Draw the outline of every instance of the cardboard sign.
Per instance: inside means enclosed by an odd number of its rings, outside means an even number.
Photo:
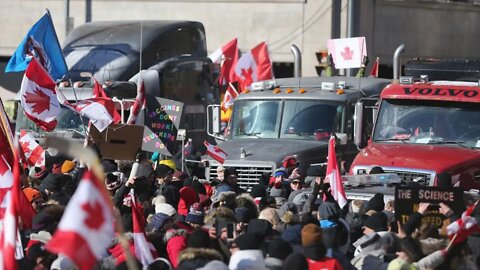
[[[112,124],[101,133],[92,124],[90,130],[90,134],[93,141],[89,140],[89,146],[94,142],[99,148],[101,153],[104,158],[122,160],[135,160],[136,155],[141,148],[142,144],[142,137],[144,130],[143,126],[120,124]]]
[[[147,109],[145,113],[144,123],[145,127],[142,140],[142,150],[152,152],[158,152],[163,155],[172,156],[175,150],[177,132],[179,128],[181,118],[183,109],[183,103],[167,99],[157,97],[147,99]]]
[[[397,186],[395,189],[395,199],[394,203],[396,220],[400,221],[403,225],[407,222],[410,215],[411,214],[418,211],[419,203],[424,202],[429,202],[430,204],[428,214],[422,218],[422,223],[429,223],[439,228],[442,226],[442,222],[446,217],[439,212],[439,204],[443,203],[449,206],[454,212],[459,213],[463,212],[463,193],[462,189],[454,187],[433,187],[425,186],[427,187],[415,186]]]

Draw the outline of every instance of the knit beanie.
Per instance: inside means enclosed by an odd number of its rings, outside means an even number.
[[[240,250],[246,250],[259,249],[263,241],[263,237],[261,235],[247,232],[237,237],[234,241],[237,246]]]
[[[247,232],[250,233],[261,235],[265,237],[271,235],[273,231],[272,224],[266,220],[260,219],[252,219],[248,224]]]
[[[204,223],[204,219],[205,215],[203,211],[202,212],[199,203],[194,203],[190,208],[190,209],[185,219],[185,221],[190,222],[194,224],[203,225]]]
[[[367,206],[366,211],[370,210],[374,210],[378,212],[380,212],[384,210],[385,206],[383,193],[376,193],[368,202]]]
[[[62,166],[61,167],[61,172],[63,173],[67,173],[74,169],[76,164],[75,162],[69,160],[65,160]]]
[[[29,187],[25,188],[24,187],[23,191],[25,195],[30,203],[34,200],[38,198],[42,197],[41,193],[37,190],[33,188]]]
[[[308,225],[304,226],[301,232],[302,244],[302,246],[308,246],[316,244],[322,243],[322,230],[318,225],[314,224],[306,224]]]
[[[256,184],[258,185],[254,185],[251,190],[250,193],[253,198],[262,197],[266,197],[267,193],[265,186],[264,186],[261,184]]]
[[[286,178],[288,177],[288,173],[286,169],[287,168],[281,167],[277,169],[274,173],[274,177],[283,176]]]
[[[208,232],[202,229],[195,229],[195,230],[191,232],[188,236],[187,243],[187,247],[194,248],[210,248],[211,246],[210,238]]]
[[[162,228],[166,221],[167,221],[172,218],[171,217],[165,214],[161,213],[155,213],[150,221],[150,226],[153,232],[154,231],[158,231]]]
[[[370,217],[366,218],[364,222],[364,226],[369,228],[377,232],[383,231],[387,231],[388,220],[386,215],[382,212],[375,212],[377,213],[373,213]]]
[[[279,259],[283,261],[284,260],[292,253],[293,253],[293,249],[291,245],[286,241],[281,238],[276,238],[270,242],[268,249],[268,253],[269,257],[271,257]]]

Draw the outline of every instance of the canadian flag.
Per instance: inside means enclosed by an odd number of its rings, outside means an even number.
[[[114,222],[113,207],[106,192],[102,192],[103,187],[91,171],[86,171],[77,189],[66,208],[62,218],[51,240],[47,244],[45,248],[51,252],[62,254],[69,258],[81,269],[92,269],[98,259],[105,255],[107,247],[114,236]]]
[[[20,90],[21,96],[21,104],[24,110],[25,115],[41,128],[47,131],[53,130],[57,124],[56,118],[60,112],[60,104],[56,97],[55,84],[53,80],[43,66],[37,62],[36,58],[32,58],[32,61],[29,63],[22,81]]]
[[[92,78],[94,82],[94,86],[92,96],[94,98],[103,98],[110,99],[110,98],[105,92],[101,84],[94,78]],[[115,108],[114,110],[113,121],[114,123],[118,123],[121,122],[121,116]]]
[[[239,82],[240,88],[242,91],[246,89],[254,82],[271,79],[273,78],[273,72],[271,58],[270,60],[267,44],[266,42],[262,42],[255,47],[249,51],[242,54],[235,67],[235,73],[236,77]]]
[[[207,154],[214,159],[222,164],[223,164],[226,158],[227,158],[227,154],[222,150],[216,146],[212,145],[206,141],[204,141],[204,145],[206,146],[207,150]]]
[[[373,64],[370,74],[369,78],[370,77],[376,77],[376,78],[378,77],[379,65],[379,57],[377,57],[375,63],[374,61],[374,66]]]
[[[454,244],[460,243],[466,240],[470,234],[480,232],[480,227],[476,219],[471,215],[477,206],[478,202],[468,207],[459,219],[447,226],[447,232],[449,236],[452,240]]]
[[[34,140],[33,136],[22,129],[20,133],[19,142],[20,146],[22,150],[26,160],[29,166],[37,166],[35,167],[45,168],[45,150]]]
[[[333,39],[327,40],[327,47],[328,51],[332,56],[334,64],[336,69],[355,68],[361,68],[363,58],[367,55],[367,50],[366,46],[365,37],[357,37],[355,38]]]
[[[222,104],[224,110],[228,110],[233,104],[234,100],[238,95],[238,92],[231,86],[229,86],[226,90]]]
[[[144,80],[140,79],[139,83],[137,86],[137,93],[134,104],[132,106],[130,110],[130,114],[128,120],[127,119],[127,124],[136,124],[137,120],[138,116],[139,118],[140,113],[144,111],[146,107],[146,98]]]
[[[219,64],[221,69],[219,79],[219,84],[222,85],[227,84],[235,80],[235,76],[234,67],[238,60],[238,55],[237,38],[234,38],[226,44],[219,48],[210,55],[208,56],[214,64]]]
[[[337,161],[335,150],[335,140],[334,136],[331,136],[328,147],[328,158],[327,165],[325,181],[329,181],[332,195],[338,203],[342,209],[347,203],[347,198],[344,189]]]
[[[133,232],[133,238],[135,249],[135,254],[138,260],[145,266],[151,264],[157,256],[155,248],[146,238],[144,229],[145,225],[144,211],[142,205],[136,200],[133,189],[131,189],[130,194],[132,201],[132,210]]]
[[[113,121],[114,114],[115,108],[112,100],[108,98],[91,98],[89,99],[81,100],[75,103],[70,103],[64,100],[63,105],[65,105],[72,110],[76,111],[82,116],[89,118],[92,124],[101,132],[109,126]]]

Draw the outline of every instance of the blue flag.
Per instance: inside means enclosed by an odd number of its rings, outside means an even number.
[[[49,13],[47,12],[39,21],[34,24],[22,41],[10,59],[5,69],[5,72],[25,71],[32,57],[35,57],[41,65],[43,65],[50,75],[54,80],[61,79],[68,71],[66,63]]]

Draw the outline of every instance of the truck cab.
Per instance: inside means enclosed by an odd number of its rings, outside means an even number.
[[[235,167],[239,173],[238,184],[247,189],[258,183],[261,174],[272,174],[280,165],[283,159],[288,156],[293,156],[301,166],[326,162],[329,137],[335,133],[340,143],[336,154],[340,160],[347,168],[358,151],[353,142],[353,126],[354,106],[357,100],[363,97],[378,97],[382,88],[388,84],[389,80],[373,78],[326,77],[301,77],[270,80],[252,84],[251,90],[240,94],[235,98],[232,115],[228,128],[229,134],[225,136],[212,132],[219,142],[218,147],[227,153],[227,158],[222,166],[229,167]],[[210,165],[206,169],[206,178],[211,179],[217,177],[216,170],[220,163],[206,156]]]
[[[373,132],[368,141],[358,137],[357,146],[362,149],[353,162],[350,174],[367,174],[372,167],[379,166],[386,172],[397,173],[404,183],[416,182],[422,185],[436,186],[439,173],[449,173],[452,177],[453,184],[467,190],[480,188],[480,88],[478,82],[453,81],[429,81],[426,76],[419,80],[415,80],[411,77],[400,78],[400,83],[387,85],[381,94]],[[357,105],[357,121],[356,126],[358,130],[362,129],[362,112],[366,110],[360,101]]]

